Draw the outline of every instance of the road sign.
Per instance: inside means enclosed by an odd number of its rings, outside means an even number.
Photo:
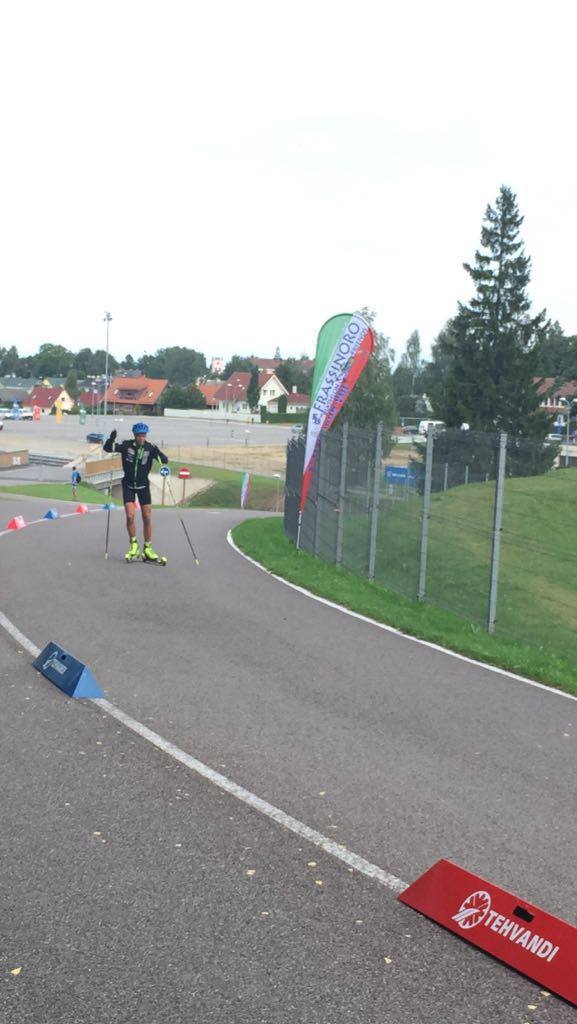
[[[386,484],[403,484],[409,486],[414,486],[416,482],[416,475],[413,468],[405,466],[386,465],[384,472],[384,479]]]
[[[164,465],[160,468],[159,472],[162,477],[168,477],[170,474],[170,470],[168,466]]]
[[[577,957],[577,928],[484,879],[465,870],[447,860],[440,860],[413,883],[398,898],[409,906],[427,916],[467,941],[529,977],[577,1006],[577,973],[574,968]]]
[[[179,470],[179,478],[184,479],[188,479],[191,475],[189,470],[184,467]]]

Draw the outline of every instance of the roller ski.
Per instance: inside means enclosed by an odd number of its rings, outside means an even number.
[[[125,560],[127,563],[139,560],[141,557],[141,552],[139,547],[138,542],[136,537],[132,538],[129,550],[125,555]]]
[[[142,561],[165,566],[167,563],[167,558],[164,556],[159,556],[153,549],[150,542],[145,542],[142,554]]]

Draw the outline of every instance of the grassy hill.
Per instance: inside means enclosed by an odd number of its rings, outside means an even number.
[[[355,507],[352,495],[346,500],[342,571],[295,551],[276,526],[255,525],[247,552],[258,559],[259,546],[265,542],[265,529],[270,532],[265,549],[266,566],[339,602],[348,593],[352,606],[411,632],[546,681],[577,691],[577,498],[577,469],[564,469],[533,477],[507,479],[505,488],[496,630],[494,638],[486,633],[492,545],[494,482],[465,485],[432,496],[425,605],[417,601],[423,498],[415,495],[404,501],[394,501],[384,493],[378,523],[375,586],[359,580],[356,585],[350,572],[366,579],[369,547],[369,524],[364,503]],[[332,511],[323,512],[320,553],[328,563],[334,557],[337,517]],[[249,524],[237,530],[244,547],[249,541]]]
[[[497,612],[497,631],[549,649],[577,653],[577,470],[556,470],[541,476],[506,479],[505,488]],[[460,486],[432,496],[426,593],[428,601],[484,625],[487,621],[493,524],[494,483]],[[417,594],[422,500],[414,496],[406,502],[390,503],[379,519],[376,580],[412,598]],[[345,526],[345,551],[352,544]]]

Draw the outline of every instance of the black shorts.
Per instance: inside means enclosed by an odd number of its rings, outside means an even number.
[[[123,480],[122,484],[123,490],[123,501],[126,505],[127,502],[135,503],[135,496],[137,496],[140,505],[151,505],[151,499],[150,488],[148,484],[144,487],[135,489],[129,485]]]

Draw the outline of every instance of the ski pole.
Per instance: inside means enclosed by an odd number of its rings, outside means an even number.
[[[113,470],[111,467],[109,484],[108,491],[108,498],[107,521],[106,529],[105,550],[105,560],[109,559],[108,558],[109,532],[110,525],[111,501],[112,488]]]
[[[187,530],[184,522],[180,514],[178,517],[183,529],[197,566],[200,564],[196,554]],[[175,502],[170,481],[170,477],[169,473],[166,477],[169,486],[169,490],[174,507],[176,507],[176,502]]]
[[[75,463],[79,463],[83,462],[86,463],[86,459],[97,451],[102,448],[102,444],[100,443],[91,448],[86,452],[81,453],[77,456],[76,456],[67,463],[66,464],[67,467],[72,465]]]

